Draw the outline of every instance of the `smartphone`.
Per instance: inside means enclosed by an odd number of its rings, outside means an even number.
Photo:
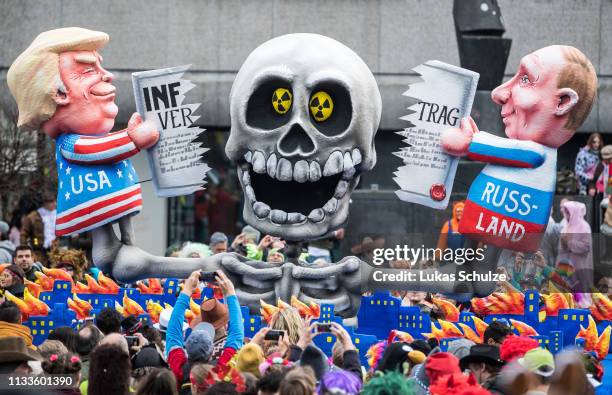
[[[210,272],[200,271],[200,275],[199,280],[202,282],[216,282],[215,276],[217,275],[216,272]]]
[[[130,348],[138,344],[138,337],[136,336],[125,336],[128,346],[128,348]]]
[[[316,328],[316,332],[318,333],[331,332],[331,324],[329,323],[317,323]]]
[[[285,331],[281,330],[271,330],[267,332],[265,338],[264,336],[264,340],[275,341],[277,341],[284,336]]]

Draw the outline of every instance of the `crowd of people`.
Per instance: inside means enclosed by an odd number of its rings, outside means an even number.
[[[515,335],[507,324],[501,321],[492,322],[484,333],[482,345],[461,338],[450,342],[447,352],[442,352],[437,339],[409,340],[399,337],[375,344],[368,352],[369,366],[362,366],[356,346],[343,326],[333,322],[322,332],[317,323],[302,317],[295,308],[288,307],[274,314],[267,326],[262,327],[252,338],[245,338],[242,315],[233,284],[222,271],[218,271],[215,280],[223,295],[223,302],[215,298],[202,301],[201,314],[188,325],[183,320],[192,294],[200,284],[200,272],[196,271],[187,278],[166,323],[151,325],[133,316],[123,316],[112,308],[103,309],[93,320],[85,320],[75,329],[68,327],[57,327],[38,348],[33,345],[29,329],[21,324],[21,313],[17,305],[7,300],[0,304],[0,374],[69,374],[74,380],[60,392],[75,394],[252,394],[269,395],[360,394],[371,395],[452,394],[591,394],[602,379],[603,370],[599,361],[588,353],[568,352],[555,358],[534,339]],[[320,334],[333,335],[336,339],[330,359],[312,341]]]

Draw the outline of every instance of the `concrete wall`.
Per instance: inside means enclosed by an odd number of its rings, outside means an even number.
[[[105,66],[115,73],[121,111],[119,121],[124,123],[134,108],[129,74],[134,71],[192,63],[192,77],[200,88],[195,94],[203,103],[202,123],[209,126],[229,126],[228,96],[235,72],[252,49],[269,38],[290,32],[317,32],[339,40],[355,50],[376,74],[383,96],[383,129],[398,129],[405,125],[397,118],[403,114],[406,104],[400,95],[414,78],[410,68],[429,59],[437,59],[458,65],[458,58],[452,15],[452,0],[313,0],[309,1],[289,0],[208,0],[161,1],[141,0],[1,0],[0,7],[3,22],[0,26],[0,95],[3,104],[12,103],[6,89],[5,74],[11,63],[39,32],[62,26],[81,26],[108,32],[112,40],[103,52]],[[509,37],[514,39],[506,73],[512,75],[521,56],[537,48],[554,43],[571,44],[583,50],[592,61],[600,76],[599,100],[582,130],[612,132],[612,101],[612,26],[608,21],[612,19],[612,0],[499,0]]]

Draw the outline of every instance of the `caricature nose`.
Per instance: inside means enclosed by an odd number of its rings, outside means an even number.
[[[502,105],[509,99],[510,95],[509,81],[499,86],[492,91],[491,95],[492,99],[496,104],[501,105]]]
[[[105,82],[109,82],[109,83],[113,81],[114,76],[113,74],[105,70],[102,76],[102,80]]]
[[[300,156],[305,157],[313,153],[315,149],[315,143],[299,123],[295,123],[291,127],[289,131],[282,137],[278,143],[278,152],[287,157],[296,156]]]

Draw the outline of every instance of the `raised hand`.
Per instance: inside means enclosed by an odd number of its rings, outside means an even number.
[[[146,149],[154,145],[159,140],[159,132],[155,124],[149,121],[143,121],[141,117],[138,113],[134,113],[129,120],[127,127],[127,134],[139,150]]]
[[[460,123],[460,128],[451,128],[442,132],[440,140],[442,148],[444,151],[451,155],[458,156],[463,156],[467,154],[469,146],[472,141],[473,134],[478,132],[478,128],[471,116],[467,118],[463,118]]]

